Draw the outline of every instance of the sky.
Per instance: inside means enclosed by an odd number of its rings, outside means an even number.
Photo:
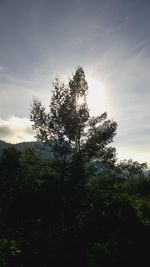
[[[118,124],[117,134],[112,145],[116,146],[118,159],[131,158],[140,162],[150,161],[150,109],[149,105],[150,99],[150,0],[51,0],[0,0],[0,139],[12,143],[34,140],[34,134],[31,128],[30,111],[33,97],[38,97],[44,105],[48,107],[52,83],[56,75],[66,82],[79,65],[83,67],[89,87],[88,103],[90,108],[91,115],[97,115],[107,111],[109,118],[115,120]]]

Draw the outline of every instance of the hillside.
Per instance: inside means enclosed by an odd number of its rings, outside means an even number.
[[[25,142],[14,144],[8,143],[4,141],[0,140],[0,155],[2,154],[3,150],[9,147],[14,147],[18,150],[20,151],[24,151],[29,148],[31,148],[35,153],[35,154],[39,156],[39,157],[46,158],[52,157],[52,154],[48,146],[44,146],[44,145],[38,142]]]
[[[12,145],[10,143],[6,143],[5,141],[0,140],[0,155],[2,153],[3,149],[5,149],[9,147],[10,146]]]

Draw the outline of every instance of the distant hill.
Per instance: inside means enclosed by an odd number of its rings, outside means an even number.
[[[14,147],[18,150],[23,152],[24,151],[29,148],[33,150],[37,156],[38,155],[39,157],[46,158],[51,158],[52,156],[52,152],[51,152],[49,147],[42,144],[38,142],[25,142],[14,144],[8,143],[4,141],[0,140],[0,155],[2,155],[3,150],[8,148],[9,147]]]
[[[0,155],[2,153],[3,149],[5,149],[9,147],[10,146],[12,145],[10,143],[6,143],[5,141],[0,140]]]

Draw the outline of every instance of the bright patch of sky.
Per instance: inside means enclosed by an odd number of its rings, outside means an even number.
[[[5,140],[10,143],[17,143],[27,141],[35,141],[34,137],[33,136],[31,126],[31,122],[27,119],[29,118],[24,118],[10,117],[9,119],[5,120],[0,119],[0,131],[2,139]]]

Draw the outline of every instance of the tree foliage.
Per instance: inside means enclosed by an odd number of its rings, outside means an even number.
[[[131,159],[127,160],[123,160],[121,161],[117,164],[118,170],[118,171],[122,172],[124,176],[129,177],[131,177],[137,175],[141,175],[143,172],[147,167],[147,163],[143,162],[145,163],[139,163],[138,161],[134,161]]]
[[[56,160],[61,162],[65,166],[67,161],[79,157],[82,162],[83,158],[87,162],[93,160],[98,160],[104,163],[108,161],[115,163],[115,148],[108,147],[116,133],[117,123],[107,119],[107,113],[94,117],[90,117],[88,106],[86,101],[86,97],[88,92],[88,85],[86,81],[84,72],[82,68],[78,67],[73,77],[69,81],[68,86],[56,79],[53,85],[53,90],[51,100],[50,98],[49,112],[46,112],[40,101],[36,99],[33,102],[31,113],[31,120],[33,123],[33,128],[36,132],[37,139],[44,143],[49,145],[54,154]]]
[[[122,179],[122,177],[107,175],[103,174],[94,178],[83,184],[76,184],[69,180],[64,180],[63,187],[57,174],[55,165],[52,161],[44,160],[38,157],[30,150],[21,153],[15,150],[7,149],[0,158],[0,183],[1,187],[0,202],[0,265],[3,267],[19,267],[34,266],[41,267],[56,266],[63,265],[67,267],[71,266],[96,267],[100,266],[104,267],[113,265],[120,266],[129,266],[139,263],[145,265],[149,257],[149,247],[147,246],[150,236],[150,201],[149,197],[150,183],[150,177],[146,177],[142,176],[131,179]],[[9,170],[12,165],[12,176]],[[8,164],[6,164],[8,158]]]

